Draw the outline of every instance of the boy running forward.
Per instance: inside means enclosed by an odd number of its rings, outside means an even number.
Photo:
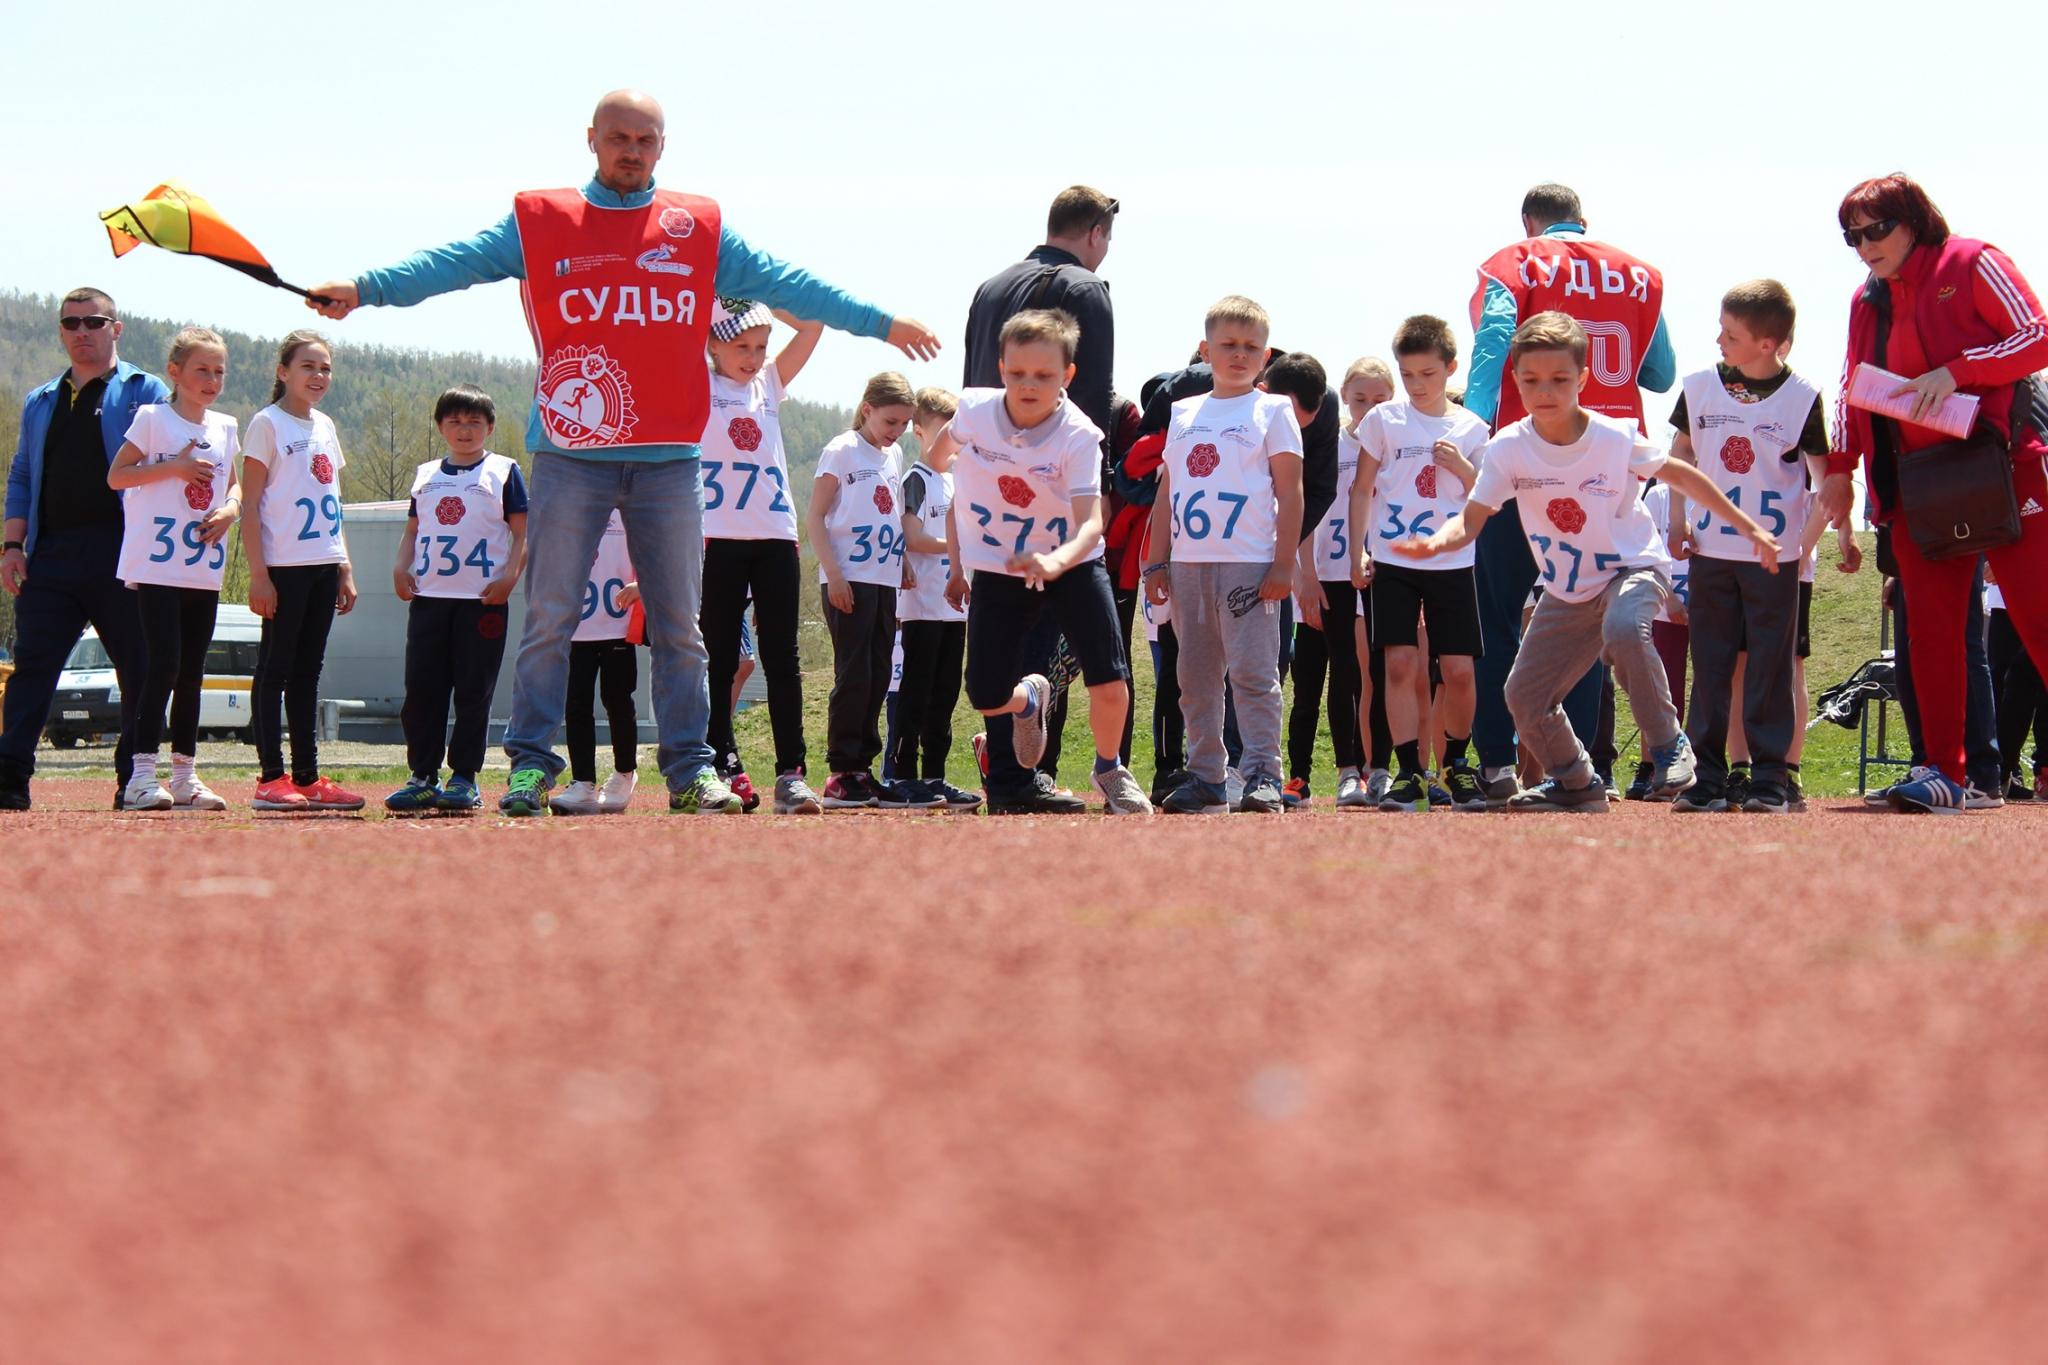
[[[1429,641],[1441,668],[1445,786],[1456,810],[1484,810],[1488,803],[1483,785],[1467,761],[1476,697],[1474,662],[1482,650],[1473,548],[1450,551],[1424,569],[1391,552],[1403,537],[1429,535],[1463,510],[1489,437],[1485,422],[1448,399],[1447,386],[1458,365],[1455,339],[1444,319],[1420,314],[1403,322],[1392,343],[1406,400],[1378,405],[1359,421],[1360,467],[1350,493],[1351,522],[1371,530],[1371,542],[1358,536],[1351,552],[1351,580],[1360,587],[1372,584],[1372,637],[1386,652],[1386,708],[1397,759],[1395,781],[1378,805],[1385,811],[1428,812],[1431,803],[1420,752],[1421,726],[1432,719],[1419,703],[1417,685],[1431,662],[1420,650],[1422,618],[1427,617]]]
[[[1507,360],[1528,416],[1502,431],[1486,448],[1466,508],[1433,534],[1397,541],[1395,553],[1422,560],[1469,546],[1502,503],[1513,497],[1538,567],[1543,591],[1507,681],[1505,698],[1520,736],[1543,764],[1552,780],[1509,800],[1509,810],[1606,812],[1607,793],[1561,706],[1586,669],[1604,655],[1630,701],[1654,762],[1652,793],[1678,795],[1694,783],[1694,762],[1651,640],[1651,625],[1669,593],[1665,554],[1635,481],[1655,476],[1732,524],[1764,553],[1765,572],[1776,573],[1780,545],[1772,535],[1735,506],[1698,470],[1672,461],[1629,426],[1589,413],[1578,400],[1589,378],[1587,334],[1574,319],[1548,311],[1530,319],[1514,332]]]
[[[1131,694],[1119,623],[1103,553],[1100,432],[1067,397],[1080,335],[1073,317],[1061,311],[1028,310],[1010,317],[1000,332],[1001,389],[967,389],[924,461],[941,470],[953,456],[953,497],[944,522],[951,559],[945,599],[967,613],[966,688],[970,704],[983,715],[1015,715],[1013,727],[990,727],[987,740],[989,809],[992,814],[1077,813],[1086,807],[1033,770],[1044,753],[1051,682],[1043,675],[1022,672],[1033,629],[1048,608],[1079,661],[1089,693],[1089,719],[1096,752],[1092,780],[1110,815],[1150,815],[1153,808],[1119,756]]]
[[[1224,679],[1227,671],[1243,740],[1241,813],[1278,814],[1284,810],[1280,771],[1281,693],[1279,681],[1280,605],[1292,592],[1303,512],[1301,432],[1292,398],[1257,391],[1256,382],[1268,355],[1269,315],[1251,299],[1229,295],[1210,308],[1200,355],[1213,369],[1213,391],[1174,403],[1151,528],[1152,563],[1145,565],[1146,592],[1154,603],[1171,601],[1179,647],[1178,670],[1190,748],[1190,780],[1166,799],[1167,814],[1225,813]]]
[[[1687,515],[1683,490],[1673,487],[1668,548],[1676,559],[1690,559],[1689,605],[1693,678],[1688,737],[1698,757],[1698,783],[1674,802],[1674,810],[1687,813],[1730,809],[1728,747],[1732,689],[1743,648],[1742,726],[1752,761],[1750,788],[1737,809],[1778,815],[1791,809],[1788,763],[1800,720],[1794,713],[1795,651],[1800,638],[1801,560],[1814,504],[1811,491],[1825,475],[1829,442],[1818,389],[1785,365],[1797,315],[1789,292],[1776,280],[1754,280],[1730,289],[1722,300],[1719,338],[1722,364],[1687,377],[1673,415],[1672,461],[1696,467],[1737,507],[1746,509],[1783,540],[1774,572],[1734,525],[1709,512],[1694,523]]]

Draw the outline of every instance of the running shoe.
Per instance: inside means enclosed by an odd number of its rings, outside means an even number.
[[[1347,772],[1340,775],[1335,804],[1340,808],[1370,808],[1372,804],[1363,781],[1357,772]]]
[[[1433,808],[1447,808],[1453,805],[1453,799],[1449,790],[1438,781],[1434,773],[1426,773],[1425,778],[1425,787],[1429,804]]]
[[[386,797],[383,803],[387,811],[403,814],[412,814],[436,810],[442,795],[438,782],[438,774],[430,776],[414,774],[403,786]]]
[[[743,813],[750,813],[757,809],[761,803],[761,799],[746,773],[742,770],[732,773],[727,780],[731,791],[741,799]]]
[[[1454,808],[1459,811],[1484,811],[1490,807],[1484,786],[1480,781],[1477,773],[1469,764],[1452,764],[1447,770],[1446,780]]]
[[[598,808],[600,813],[609,814],[623,813],[629,808],[637,786],[637,771],[615,772],[605,782],[598,792]]]
[[[1696,783],[1696,766],[1692,747],[1684,733],[1680,732],[1666,745],[1653,747],[1649,753],[1654,766],[1651,782],[1651,798],[1656,799],[1674,798]]]
[[[1369,804],[1375,807],[1384,799],[1393,782],[1393,775],[1389,770],[1382,768],[1373,768],[1369,774],[1366,783],[1366,790]]]
[[[1150,794],[1152,804],[1156,807],[1162,806],[1165,800],[1189,780],[1191,775],[1183,768],[1177,768],[1156,774]]]
[[[2019,774],[2015,773],[2009,776],[2005,785],[2005,798],[2008,803],[2020,803],[2031,802],[2036,799],[2036,793],[2033,787],[2029,786]]]
[[[1091,775],[1091,783],[1104,800],[1104,814],[1108,816],[1139,815],[1149,816],[1154,813],[1153,806],[1126,767],[1120,765],[1108,772],[1096,772]]]
[[[1395,777],[1387,793],[1380,802],[1378,807],[1381,811],[1423,813],[1428,811],[1431,803],[1422,777],[1418,774],[1404,772]]]
[[[1785,814],[1791,811],[1790,801],[1784,789],[1778,785],[1766,780],[1752,781],[1742,808],[1744,812],[1755,814]]]
[[[879,788],[873,777],[865,771],[833,774],[822,794],[822,805],[826,810],[866,808],[876,806],[880,797]]]
[[[1219,784],[1211,784],[1190,774],[1186,781],[1159,806],[1160,813],[1174,815],[1218,815],[1228,813],[1230,809],[1225,787]]]
[[[498,802],[501,813],[515,817],[525,817],[546,814],[548,809],[547,793],[552,784],[547,772],[540,768],[517,769],[510,774],[507,790]]]
[[[259,784],[251,801],[251,809],[263,811],[303,811],[309,808],[307,799],[295,786],[288,777],[281,777]]]
[[[1605,813],[1608,807],[1607,791],[1596,776],[1584,786],[1575,788],[1566,786],[1554,779],[1519,794],[1507,803],[1509,811],[1541,813],[1550,812]]]
[[[1804,796],[1799,774],[1796,769],[1788,771],[1785,783],[1788,809],[1795,813],[1804,813],[1807,809],[1807,803]]]
[[[1898,784],[1886,784],[1875,787],[1867,788],[1862,795],[1862,800],[1865,805],[1880,808],[1889,808],[1889,793],[1892,786]]]
[[[1727,801],[1727,810],[1740,811],[1746,802],[1752,779],[1751,769],[1745,764],[1732,766],[1729,771],[1724,786],[1724,795]]]
[[[923,781],[912,779],[891,782],[877,782],[877,806],[890,809],[926,809],[942,807],[945,803],[943,796],[931,791]]]
[[[773,797],[773,813],[780,815],[813,815],[822,813],[824,807],[818,795],[809,788],[801,771],[792,770],[777,777]]]
[[[171,809],[174,803],[173,795],[160,784],[154,773],[137,771],[124,788],[121,799],[122,809],[130,811],[151,811]]]
[[[204,811],[223,811],[227,809],[227,801],[212,790],[189,768],[182,769],[174,768],[172,780],[168,787],[175,806]]]
[[[961,812],[973,811],[983,804],[982,794],[960,788],[943,779],[928,779],[925,786],[942,798],[945,808],[950,811]]]
[[[991,815],[1020,815],[1035,814],[1078,815],[1087,813],[1087,805],[1082,799],[1070,793],[1059,790],[1049,777],[1041,773],[1033,773],[1030,786],[1014,792],[989,792],[988,810]]]
[[[1310,784],[1306,778],[1294,777],[1288,780],[1283,789],[1283,800],[1286,806],[1291,809],[1309,803],[1312,798]]]
[[[454,774],[442,788],[439,809],[445,812],[460,813],[477,811],[483,807],[483,796],[473,778],[465,775]]]
[[[1694,786],[1679,794],[1671,803],[1674,813],[1684,814],[1701,813],[1722,813],[1731,809],[1724,790],[1704,782],[1696,781]]]
[[[1625,793],[1625,799],[1629,801],[1641,802],[1649,800],[1652,787],[1652,776],[1655,766],[1652,762],[1642,761],[1635,765],[1633,778]]]
[[[361,810],[366,804],[365,798],[342,788],[325,776],[319,776],[310,784],[295,784],[298,790],[306,799],[308,808],[314,810],[347,811]]]
[[[1270,814],[1283,814],[1286,808],[1281,786],[1276,777],[1260,774],[1247,780],[1241,796],[1232,807],[1236,813]]]
[[[1990,790],[1986,790],[1973,780],[1965,783],[1965,808],[1971,810],[1985,810],[2002,808],[2004,804],[2003,796],[1994,785]]]
[[[1960,815],[1966,810],[1967,790],[1935,768],[1922,766],[1911,769],[1906,780],[1892,786],[1887,793],[1888,804],[1894,811],[1910,814]]]
[[[1034,673],[1027,676],[1021,681],[1032,697],[1034,705],[1030,716],[1012,714],[1014,753],[1019,764],[1028,769],[1036,767],[1044,755],[1047,742],[1047,715],[1051,698],[1051,684],[1044,675]]]
[[[669,798],[670,811],[674,813],[697,815],[704,814],[739,814],[744,810],[741,800],[715,772],[708,767],[699,771],[689,784],[679,790],[671,790]]]
[[[1481,780],[1490,810],[1505,808],[1522,790],[1515,768],[1510,766],[1499,768],[1481,768]]]
[[[549,806],[555,814],[575,816],[594,815],[600,813],[602,809],[600,793],[597,784],[590,780],[572,780],[564,789],[549,798]]]

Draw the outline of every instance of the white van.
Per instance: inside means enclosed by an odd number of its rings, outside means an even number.
[[[262,620],[245,606],[224,603],[219,606],[213,639],[207,655],[200,714],[200,737],[251,738],[251,690],[260,641]],[[89,738],[119,734],[121,695],[111,662],[96,633],[89,629],[78,643],[59,678],[45,735],[56,748],[70,748]]]

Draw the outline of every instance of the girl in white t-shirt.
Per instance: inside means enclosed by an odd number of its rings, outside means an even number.
[[[343,530],[340,471],[346,464],[333,421],[316,409],[331,385],[333,361],[326,339],[309,330],[288,334],[281,346],[271,404],[252,418],[244,434],[242,479],[247,498],[242,540],[250,568],[249,605],[264,621],[251,705],[261,778],[251,807],[261,810],[360,810],[365,800],[319,775],[315,732],[319,678],[332,619],[352,609],[358,597]],[[280,701],[290,728],[292,763],[289,775],[284,766]]]
[[[828,442],[820,456],[807,515],[808,531],[819,560],[824,618],[834,647],[835,675],[828,708],[828,764],[832,775],[821,798],[825,809],[911,804],[899,790],[879,782],[870,771],[883,750],[880,721],[890,679],[898,586],[914,587],[900,528],[901,476],[896,444],[914,417],[915,393],[903,375],[885,371],[868,381],[852,429]]]
[[[173,338],[165,371],[173,391],[171,402],[140,407],[108,474],[108,486],[123,492],[124,532],[118,568],[122,581],[136,591],[148,657],[137,712],[133,776],[123,791],[123,807],[132,810],[169,809],[173,804],[207,810],[224,810],[227,803],[197,778],[195,758],[206,655],[211,643],[230,531],[241,509],[240,491],[232,476],[239,435],[235,418],[210,411],[224,387],[227,359],[224,340],[212,330],[188,326]],[[173,772],[168,788],[158,780],[158,759],[169,703]]]
[[[776,753],[774,810],[783,814],[818,812],[820,803],[804,781],[806,754],[798,642],[800,571],[797,524],[779,418],[780,405],[817,344],[823,325],[778,315],[797,332],[770,361],[767,349],[774,315],[765,304],[726,298],[717,302],[708,345],[712,409],[701,444],[705,550],[700,623],[708,656],[708,688],[713,702],[708,734],[716,769],[751,813],[761,801],[744,769],[732,727],[734,680],[740,668],[747,602],[754,600],[756,660],[766,679],[767,702]]]

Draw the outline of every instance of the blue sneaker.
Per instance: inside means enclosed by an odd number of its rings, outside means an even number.
[[[1668,745],[1650,747],[1649,754],[1653,767],[1650,783],[1649,798],[1652,802],[1674,799],[1693,786],[1697,780],[1695,755],[1687,737],[1681,730]]]
[[[473,779],[460,775],[453,775],[441,792],[438,808],[444,811],[472,811],[481,809],[483,802],[482,796]]]
[[[1961,815],[1966,809],[1967,792],[1964,787],[1952,781],[1937,769],[1930,767],[1914,767],[1906,779],[1887,790],[1887,800],[1893,810],[1902,813],[1921,813],[1941,815]]]
[[[384,804],[387,811],[404,814],[415,814],[438,809],[443,794],[436,782],[436,777],[414,774],[403,787],[385,797]]]
[[[501,813],[515,817],[524,817],[545,814],[548,810],[547,792],[552,784],[544,770],[539,768],[528,768],[514,771],[510,777],[507,790],[498,802]],[[450,788],[455,787],[455,781],[451,779]]]
[[[1212,815],[1229,813],[1230,807],[1225,786],[1211,784],[1190,774],[1185,782],[1167,797],[1158,807],[1159,813],[1177,815]]]

